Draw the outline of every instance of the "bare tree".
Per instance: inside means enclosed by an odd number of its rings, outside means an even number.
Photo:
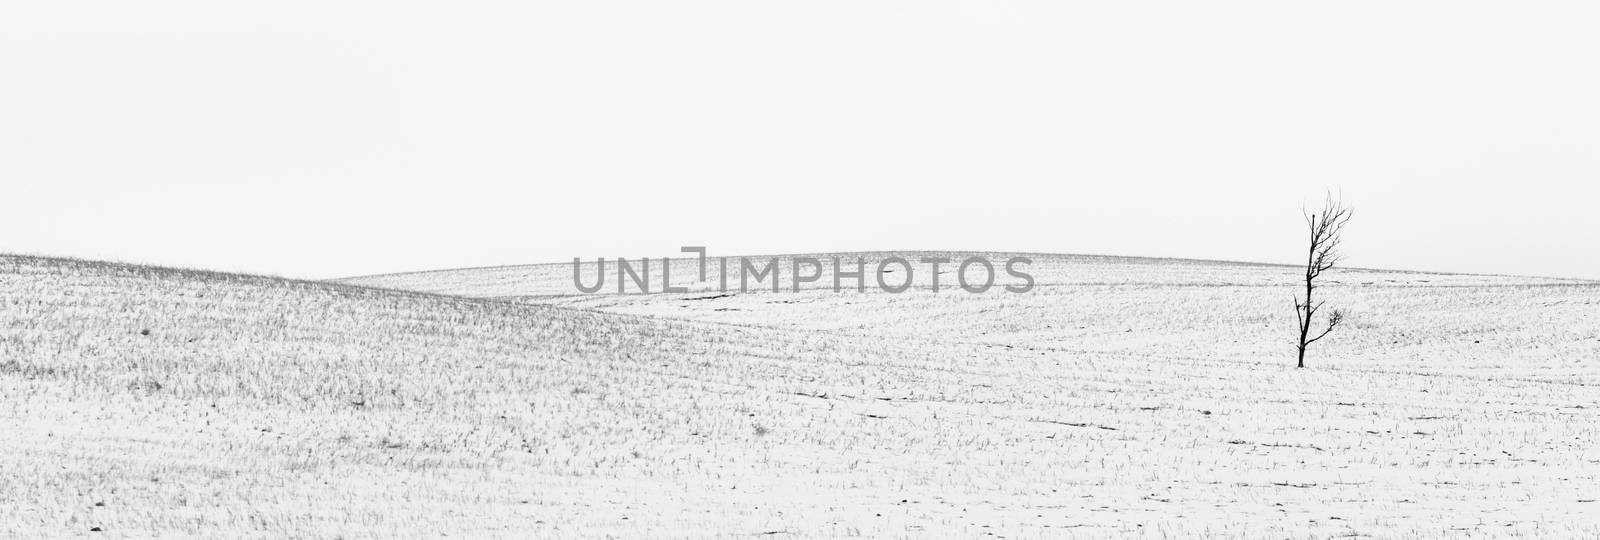
[[[1297,344],[1298,359],[1297,368],[1305,368],[1305,354],[1309,346],[1325,337],[1343,322],[1345,314],[1335,308],[1328,317],[1326,327],[1313,337],[1312,330],[1314,318],[1322,309],[1327,300],[1313,302],[1313,292],[1317,289],[1316,280],[1326,271],[1332,268],[1343,259],[1340,250],[1343,228],[1351,216],[1353,210],[1329,195],[1320,213],[1304,212],[1309,232],[1309,242],[1308,259],[1304,274],[1305,294],[1304,299],[1295,294],[1295,310],[1298,322],[1299,338]]]

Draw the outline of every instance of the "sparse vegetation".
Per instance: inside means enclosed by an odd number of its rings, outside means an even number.
[[[1367,314],[1319,349],[1326,371],[1260,369],[1281,362],[1281,296],[1298,286],[1296,268],[1174,261],[1038,256],[1039,288],[1031,295],[773,293],[766,291],[686,303],[686,295],[529,296],[516,303],[264,278],[64,260],[0,256],[0,537],[76,536],[92,530],[127,536],[489,536],[750,537],[773,531],[800,537],[939,535],[1069,537],[1593,536],[1600,531],[1588,492],[1599,469],[1592,447],[1600,434],[1600,369],[1587,360],[1600,357],[1600,286],[1587,282],[1348,270],[1320,286]],[[507,280],[447,274],[500,298],[551,288],[522,269],[490,269]],[[567,265],[552,265],[552,283],[570,283]],[[455,293],[447,279],[433,281],[436,292]]]

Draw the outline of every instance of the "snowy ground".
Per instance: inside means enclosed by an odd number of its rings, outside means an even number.
[[[820,537],[866,536],[1380,538],[1487,537],[1594,537],[1600,534],[1600,449],[1600,284],[1560,280],[1366,271],[1342,272],[1325,292],[1351,313],[1350,326],[1319,345],[1307,370],[1293,370],[1288,343],[1292,267],[1099,257],[1035,256],[1038,287],[1031,294],[796,292],[574,295],[567,264],[381,276],[328,284],[29,258],[0,259],[0,419],[11,436],[0,438],[0,536],[153,535],[431,536]]]

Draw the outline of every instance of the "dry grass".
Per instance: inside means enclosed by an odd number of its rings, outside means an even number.
[[[763,293],[693,301],[690,295],[561,297],[565,266],[370,278],[363,283],[569,305],[585,310],[229,275],[62,260],[0,257],[0,412],[11,435],[0,441],[0,535],[222,536],[823,536],[1190,537],[1471,536],[1590,537],[1600,533],[1594,494],[1599,428],[1600,286],[1560,280],[1348,272],[1329,296],[1352,310],[1351,328],[1329,339],[1306,371],[1288,368],[1288,270],[1272,267],[1143,260],[1060,258],[1038,264],[1042,286],[1034,295]]]

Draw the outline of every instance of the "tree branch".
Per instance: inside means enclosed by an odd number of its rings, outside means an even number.
[[[1333,314],[1330,317],[1328,327],[1316,337],[1311,339],[1306,343],[1308,346],[1316,342],[1325,337],[1341,324],[1344,317],[1341,311],[1335,310]]]

